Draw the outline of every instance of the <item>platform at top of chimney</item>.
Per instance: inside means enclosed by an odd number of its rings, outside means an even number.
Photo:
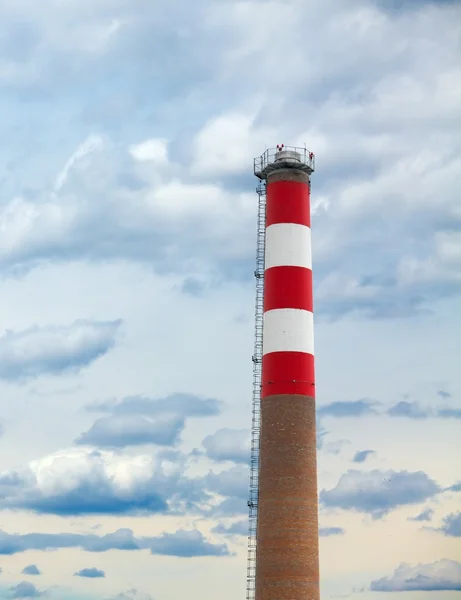
[[[315,169],[315,157],[313,153],[308,151],[306,148],[285,146],[283,145],[265,151],[261,156],[254,159],[254,173],[259,179],[264,180],[270,175],[275,172],[284,169],[294,169],[305,173],[309,176]]]

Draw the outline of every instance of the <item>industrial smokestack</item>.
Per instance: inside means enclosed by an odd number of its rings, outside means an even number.
[[[260,421],[257,507],[257,514],[254,600],[319,600],[319,569],[316,436],[312,268],[310,214],[310,176],[314,170],[314,156],[305,149],[280,146],[255,159],[255,175],[266,185],[262,346],[262,372],[260,392]]]

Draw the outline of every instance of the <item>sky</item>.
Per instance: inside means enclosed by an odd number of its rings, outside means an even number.
[[[277,144],[306,146],[317,155],[312,185],[321,590],[322,598],[456,600],[461,590],[461,380],[459,362],[461,347],[461,4],[455,0],[247,0],[1,0],[0,11],[0,599],[40,598],[74,600],[204,600],[245,598],[249,436],[251,417],[257,198],[252,159]]]

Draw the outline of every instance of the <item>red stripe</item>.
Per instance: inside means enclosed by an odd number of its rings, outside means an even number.
[[[310,227],[310,196],[309,185],[305,183],[293,181],[276,181],[267,185],[266,227],[279,223],[292,223],[304,225]]]
[[[263,356],[262,363],[262,398],[279,394],[297,394],[315,397],[315,383],[314,356],[311,354],[296,352],[274,352]]]
[[[292,266],[279,266],[270,268],[265,271],[264,294],[264,311],[287,308],[301,309],[313,312],[312,271],[304,267]]]

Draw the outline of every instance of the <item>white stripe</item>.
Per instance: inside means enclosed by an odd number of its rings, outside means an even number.
[[[265,267],[266,269],[277,266],[297,266],[312,269],[311,238],[311,229],[304,225],[289,223],[280,223],[271,225],[266,228],[266,236]]]
[[[313,313],[309,311],[298,309],[275,309],[264,313],[263,343],[263,354],[267,354],[273,352],[286,352],[290,351],[314,354],[314,336]]]

